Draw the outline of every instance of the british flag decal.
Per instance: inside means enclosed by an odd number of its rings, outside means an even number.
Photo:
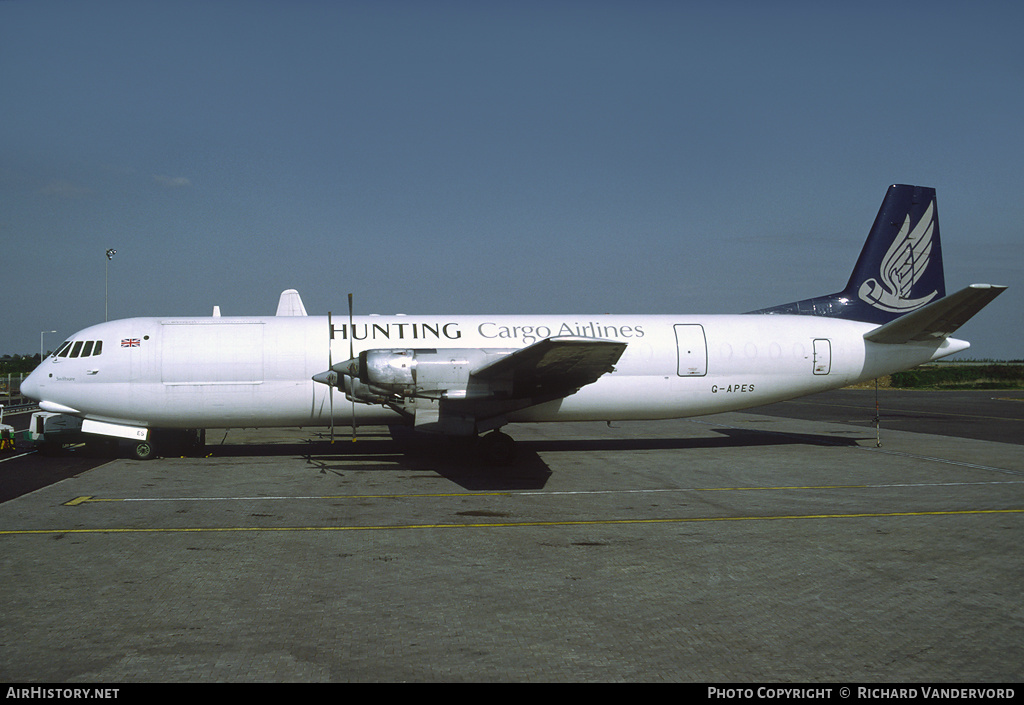
[[[140,347],[140,339],[136,338],[131,338],[127,339],[121,339],[121,348],[136,347]]]

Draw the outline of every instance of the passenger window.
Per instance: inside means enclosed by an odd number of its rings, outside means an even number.
[[[93,345],[94,347],[94,341],[87,341],[84,346],[80,357],[88,357],[92,355]]]
[[[80,352],[83,345],[83,341],[76,341],[71,351],[70,356],[71,358],[75,358],[79,357]]]

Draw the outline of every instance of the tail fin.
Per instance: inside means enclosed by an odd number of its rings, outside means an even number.
[[[837,293],[750,312],[762,314],[790,314],[834,317],[884,324],[945,296],[945,288],[935,192],[933,188],[893,184],[888,190],[846,288]]]

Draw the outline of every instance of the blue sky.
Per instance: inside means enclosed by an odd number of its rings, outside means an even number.
[[[958,333],[974,344],[967,357],[1023,358],[1024,142],[1024,5],[1012,2],[607,2],[285,1],[0,0],[0,241],[3,245],[4,314],[0,353],[33,353],[46,329],[46,348],[104,317],[105,249],[118,250],[109,267],[109,316],[206,315],[218,304],[225,315],[272,314],[281,289],[299,288],[309,313],[345,312],[350,291],[360,313],[736,313],[839,290],[845,283],[889,183],[936,186],[948,290],[983,281],[1012,287]]]

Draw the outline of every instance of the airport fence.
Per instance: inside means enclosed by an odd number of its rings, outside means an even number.
[[[8,373],[0,375],[0,404],[3,404],[6,409],[10,410],[10,407],[15,407],[32,402],[21,395],[20,390],[21,382],[30,374],[26,372],[24,373]]]

